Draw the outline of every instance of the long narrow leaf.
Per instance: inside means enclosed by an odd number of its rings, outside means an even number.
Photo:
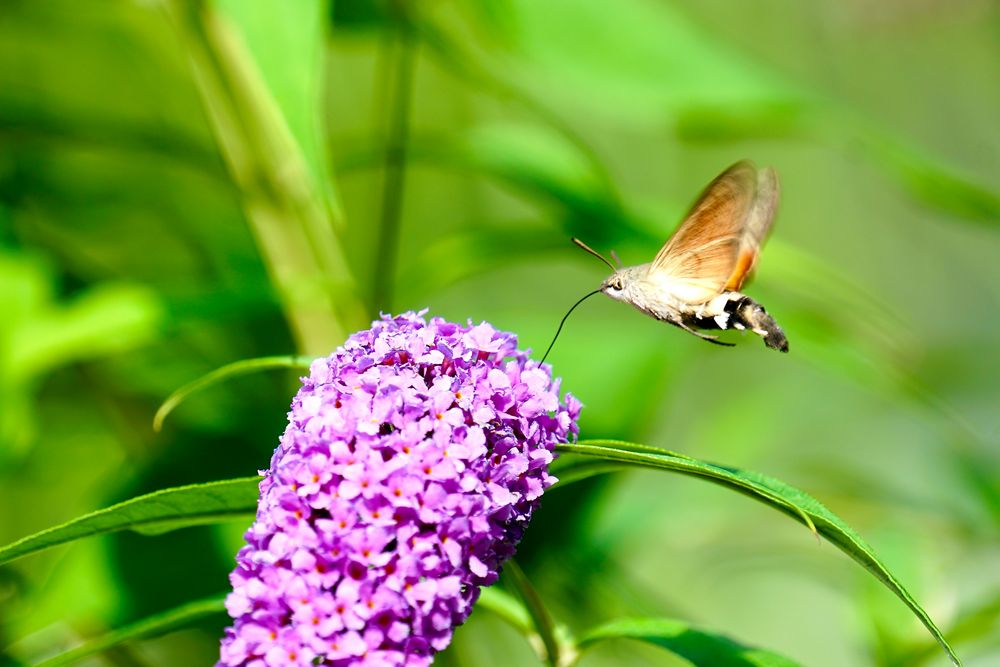
[[[639,640],[667,650],[685,659],[697,667],[799,667],[797,663],[783,656],[761,649],[742,645],[724,636],[703,631],[692,627],[681,621],[661,618],[638,618],[617,620],[590,630],[578,643],[579,649],[586,649],[601,641],[612,639],[628,639]]]
[[[244,516],[252,518],[257,504],[259,477],[250,477],[170,488],[137,497],[28,536],[6,546],[0,548],[0,565],[48,548],[83,538],[124,530],[131,530],[152,534],[165,532],[189,526],[220,522]]]
[[[830,513],[818,501],[782,482],[753,473],[706,462],[676,453],[640,444],[610,440],[589,440],[580,442],[576,445],[560,445],[556,451],[579,453],[607,461],[616,461],[627,466],[640,466],[660,468],[706,478],[715,483],[723,485],[755,498],[791,515],[804,524],[814,533],[818,533],[810,510]],[[754,476],[767,483],[758,483],[753,481]],[[626,453],[625,457],[616,456],[615,452]]]
[[[225,613],[223,598],[210,598],[188,603],[167,611],[154,615],[87,641],[79,646],[35,664],[35,667],[57,667],[74,663],[84,658],[98,654],[128,641],[156,637],[193,624],[205,618]]]
[[[917,617],[941,646],[955,665],[962,665],[959,659],[931,618],[877,557],[871,547],[841,519],[809,495],[778,480],[753,472],[718,465],[639,444],[609,440],[590,440],[557,446],[557,452],[619,463],[625,466],[653,468],[695,476],[735,490],[783,512],[806,525],[832,543],[866,569],[902,600]]]
[[[166,417],[182,402],[193,393],[234,376],[264,370],[276,368],[295,368],[308,369],[314,358],[303,356],[292,356],[288,355],[247,359],[231,363],[214,370],[187,384],[174,391],[164,402],[157,411],[154,417],[153,427],[156,432],[160,431]]]

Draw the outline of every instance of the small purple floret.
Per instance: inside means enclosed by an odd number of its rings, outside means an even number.
[[[273,667],[291,665],[422,667],[450,643],[454,628],[466,620],[482,586],[495,583],[501,566],[513,553],[544,490],[556,480],[547,473],[555,445],[576,436],[580,403],[569,394],[560,402],[558,379],[516,347],[516,337],[485,324],[465,327],[412,312],[374,322],[371,329],[356,333],[329,358],[316,360],[290,408],[289,423],[261,484],[257,517],[238,556],[226,607],[235,620],[222,641],[220,666]]]

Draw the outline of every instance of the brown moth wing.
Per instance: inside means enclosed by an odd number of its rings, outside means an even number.
[[[755,262],[757,245],[752,240],[762,238],[770,224],[765,205],[756,215],[757,192],[759,179],[756,167],[748,161],[741,161],[728,168],[707,186],[677,230],[659,252],[651,264],[647,275],[649,280],[658,283],[688,303],[703,303],[720,293],[731,283],[741,283]],[[761,180],[770,182],[770,177]]]
[[[772,168],[768,167],[758,171],[756,193],[752,208],[744,226],[736,264],[724,288],[729,291],[738,291],[747,279],[755,265],[761,245],[766,238],[772,226],[778,203],[780,188],[776,172]]]

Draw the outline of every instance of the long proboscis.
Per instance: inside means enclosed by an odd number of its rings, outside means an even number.
[[[601,293],[602,289],[597,289],[587,294],[577,301],[567,312],[562,319],[551,342],[542,358],[541,363],[544,363],[547,357],[558,337],[566,321],[571,313],[586,299],[596,294]]]

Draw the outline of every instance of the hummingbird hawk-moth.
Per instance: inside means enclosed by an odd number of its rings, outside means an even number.
[[[771,167],[758,170],[750,161],[741,161],[726,169],[706,187],[678,228],[650,263],[628,267],[616,267],[601,255],[577,239],[572,241],[606,263],[614,272],[600,286],[573,305],[564,317],[556,333],[556,338],[570,313],[584,300],[597,293],[603,293],[616,300],[628,303],[647,315],[673,325],[709,342],[731,346],[702,330],[749,330],[762,337],[767,347],[787,353],[788,344],[785,334],[760,303],[739,291],[755,266],[761,247],[773,223],[779,195],[778,177]]]

